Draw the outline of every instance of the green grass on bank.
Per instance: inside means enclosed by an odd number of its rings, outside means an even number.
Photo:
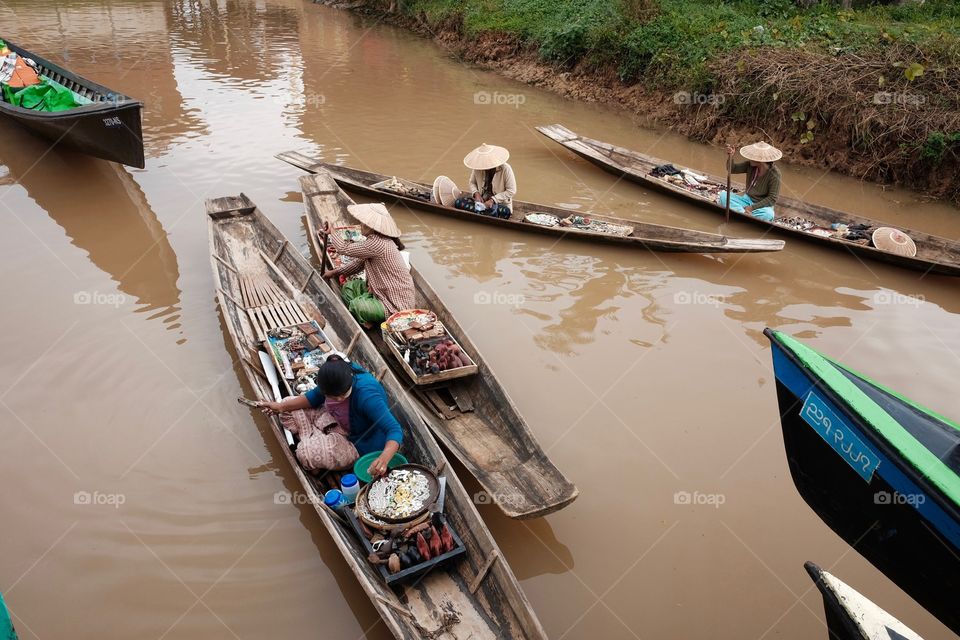
[[[468,35],[491,31],[509,34],[538,47],[543,59],[568,67],[581,63],[614,68],[623,82],[643,81],[662,87],[709,85],[709,61],[735,49],[762,47],[800,48],[831,53],[859,52],[900,43],[915,43],[927,57],[945,65],[960,62],[960,3],[956,0],[930,0],[898,6],[870,6],[846,11],[829,2],[801,9],[794,0],[405,0],[404,9],[436,22],[460,16]]]

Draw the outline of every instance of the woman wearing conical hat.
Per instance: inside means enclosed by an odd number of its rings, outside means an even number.
[[[727,144],[728,164],[731,174],[747,173],[745,193],[741,194],[733,194],[730,200],[730,209],[738,213],[747,214],[769,222],[775,219],[774,207],[779,195],[781,184],[781,173],[774,163],[782,157],[782,152],[764,141],[741,147],[740,153],[746,162],[733,162],[735,149]],[[727,191],[721,191],[718,196],[719,205],[726,207]]]
[[[387,316],[399,311],[415,307],[414,285],[408,268],[400,252],[404,248],[400,239],[400,230],[383,203],[349,205],[347,209],[350,215],[361,224],[361,232],[366,238],[358,243],[345,240],[331,230],[329,223],[325,223],[323,231],[331,244],[340,255],[352,257],[354,260],[336,269],[324,272],[324,278],[354,275],[364,270],[366,279],[349,280],[342,288],[341,294],[351,313],[365,326],[376,326],[383,322]]]
[[[471,170],[469,181],[469,191],[472,195],[475,204],[479,202],[480,206],[475,210],[479,213],[500,218],[509,218],[512,211],[512,202],[517,190],[515,175],[511,167],[507,162],[510,154],[506,148],[484,143],[469,153],[464,159],[465,166]]]

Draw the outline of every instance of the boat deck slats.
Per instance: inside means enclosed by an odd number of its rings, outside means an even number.
[[[242,300],[239,304],[244,308],[253,327],[261,341],[266,340],[266,335],[271,329],[309,322],[310,316],[297,301],[292,299],[271,279],[262,275],[253,276],[248,274],[238,273],[238,282]],[[234,268],[230,265],[224,262],[228,268]]]

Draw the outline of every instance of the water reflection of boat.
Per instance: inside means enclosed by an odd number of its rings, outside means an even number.
[[[804,566],[822,595],[828,631],[829,640],[923,640],[921,636],[854,589],[842,581],[811,562],[806,562]]]
[[[960,426],[871,381],[788,336],[768,329],[765,333],[771,342],[784,443],[793,480],[804,501],[841,537],[952,630],[960,633],[960,614],[955,595],[960,585]]]
[[[108,163],[92,162],[74,153],[55,151],[45,154],[46,144],[5,123],[0,128],[0,160],[8,169],[12,178],[26,190],[29,197],[63,229],[74,245],[86,251],[91,262],[117,282],[118,289],[142,305],[141,312],[156,312],[156,316],[168,316],[179,311],[180,291],[177,286],[179,275],[177,258],[160,223],[137,182],[124,169]]]

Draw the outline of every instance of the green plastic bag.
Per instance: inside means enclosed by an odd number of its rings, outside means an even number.
[[[56,112],[68,110],[80,106],[71,90],[51,83],[45,78],[41,78],[41,83],[19,89],[15,89],[5,84],[3,90],[5,101],[16,106],[32,110],[46,112]]]
[[[341,287],[341,297],[347,304],[349,310],[360,323],[377,326],[386,319],[386,310],[381,301],[368,291],[365,280],[357,278],[348,281]]]

